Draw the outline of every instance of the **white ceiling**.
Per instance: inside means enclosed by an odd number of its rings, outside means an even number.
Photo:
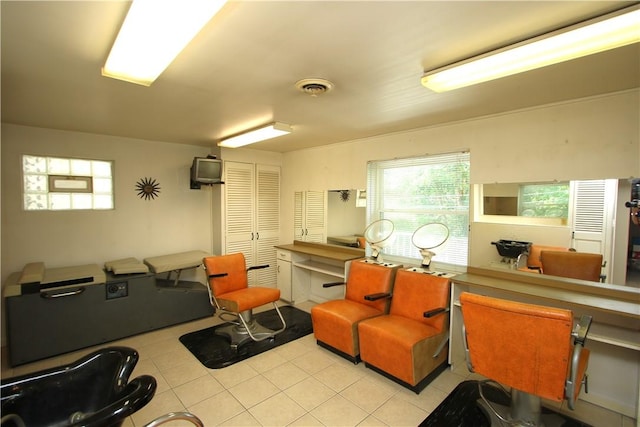
[[[256,144],[252,148],[281,152],[334,143],[577,98],[640,87],[640,43],[634,45],[483,84],[437,95],[419,84],[423,72],[636,3],[619,1],[235,1],[228,2],[150,88],[102,77],[100,71],[130,4],[124,1],[1,1],[2,122],[170,142],[212,146],[220,138],[275,120],[293,125],[293,134]],[[325,78],[336,84],[333,92],[314,98],[295,89],[295,82],[303,78]]]

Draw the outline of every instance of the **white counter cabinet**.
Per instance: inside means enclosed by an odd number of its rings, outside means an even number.
[[[288,302],[294,302],[292,288],[292,275],[291,256],[291,252],[286,250],[278,249],[276,250],[277,262],[277,286],[281,294],[281,299]]]
[[[318,303],[344,297],[344,286],[339,286],[328,288],[322,288],[323,283],[346,281],[351,261],[364,257],[364,250],[341,246],[310,242],[296,241],[292,244],[276,246],[279,267],[278,286],[281,291],[281,298],[287,301],[296,303],[309,300]],[[290,277],[284,270],[288,267],[286,263],[290,264]]]

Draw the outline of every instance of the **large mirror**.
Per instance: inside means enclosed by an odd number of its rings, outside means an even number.
[[[634,241],[640,242],[640,227],[631,225],[625,202],[630,198],[630,182],[624,179],[608,179],[604,180],[582,180],[565,182],[509,183],[478,184],[474,186],[475,198],[474,231],[470,248],[472,265],[480,266],[493,264],[498,254],[492,243],[502,239],[531,242],[538,245],[572,248],[579,252],[598,253],[603,255],[605,262],[602,272],[606,275],[606,283],[640,287],[640,262],[634,262]]]
[[[358,238],[363,236],[364,229],[366,228],[366,202],[366,194],[364,190],[350,189],[338,189],[336,190],[329,190],[327,194],[327,243],[347,246],[352,247],[359,247]]]
[[[569,214],[570,196],[570,182],[552,182],[550,183],[523,183],[483,184],[482,189],[482,203],[484,215],[495,215],[518,216],[541,218],[558,218],[566,220]]]

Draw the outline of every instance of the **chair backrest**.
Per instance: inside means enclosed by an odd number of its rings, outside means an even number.
[[[575,252],[542,251],[541,256],[543,274],[599,282],[602,269],[602,264],[603,256],[600,254]]]
[[[470,363],[474,372],[521,391],[559,402],[564,399],[566,381],[571,360],[573,316],[570,310],[553,308],[499,299],[465,292],[460,295],[460,299]]]
[[[526,267],[534,269],[542,269],[541,256],[541,251],[557,251],[564,252],[572,250],[567,247],[563,247],[542,245],[532,244],[530,248],[529,253],[527,257],[527,265]]]
[[[208,277],[214,274],[227,273],[226,276],[220,277],[208,278],[208,282],[212,293],[216,297],[223,294],[248,287],[248,283],[245,259],[243,253],[235,253],[226,255],[206,257],[203,261],[206,273]]]
[[[448,324],[448,316],[444,315],[439,315],[429,318],[423,316],[423,312],[439,308],[445,308],[449,306],[450,286],[450,281],[446,278],[418,272],[414,272],[406,270],[401,270],[396,273],[393,289],[393,297],[391,303],[390,314],[396,315],[412,319],[431,326],[439,331],[443,331]]]
[[[367,301],[364,297],[371,294],[391,292],[392,285],[395,274],[395,269],[376,264],[359,261],[353,261],[350,265],[349,272],[346,284],[345,299],[370,306],[384,313],[388,308],[390,301],[386,298],[374,301]]]

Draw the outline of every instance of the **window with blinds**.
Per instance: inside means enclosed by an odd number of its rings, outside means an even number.
[[[468,151],[420,157],[368,162],[368,175],[367,224],[379,219],[390,219],[395,225],[393,244],[384,248],[385,259],[415,264],[420,264],[422,258],[417,247],[412,242],[412,235],[420,226],[431,223],[443,223],[449,228],[449,238],[445,244],[435,250],[434,262],[464,266],[468,263],[469,212],[469,199],[470,189],[469,178],[470,164]]]

